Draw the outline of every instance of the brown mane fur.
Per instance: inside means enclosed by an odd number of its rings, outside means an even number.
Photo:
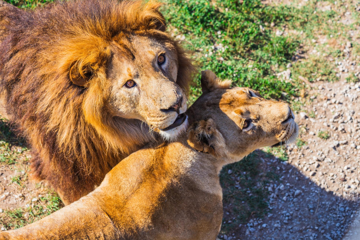
[[[11,113],[19,131],[27,138],[33,148],[33,156],[31,160],[32,175],[39,180],[46,179],[56,190],[60,188],[67,189],[65,194],[73,196],[71,202],[93,190],[94,185],[98,185],[104,177],[120,160],[153,139],[151,135],[142,131],[140,120],[129,120],[109,116],[105,107],[109,91],[105,67],[111,57],[109,45],[115,38],[118,42],[132,34],[148,36],[170,42],[177,47],[179,66],[177,84],[187,93],[192,66],[182,50],[165,32],[165,19],[158,10],[161,4],[151,1],[145,4],[141,1],[91,0],[76,0],[68,2],[60,2],[35,11],[20,11],[14,7],[5,12],[0,6],[0,14],[9,21],[0,22],[0,24],[5,24],[6,34],[0,43],[0,87],[6,97],[7,111]],[[85,87],[80,87],[72,83],[76,77],[80,82],[89,72],[93,73],[91,80],[94,84],[91,91]]]

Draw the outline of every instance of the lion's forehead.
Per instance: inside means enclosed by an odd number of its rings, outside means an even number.
[[[218,98],[219,107],[222,111],[227,112],[232,111],[238,108],[244,108],[251,112],[252,111],[256,112],[261,110],[265,108],[269,108],[279,105],[277,106],[281,107],[283,103],[275,100],[270,100],[259,97],[251,97],[248,93],[249,88],[238,88],[234,89],[231,89],[222,94],[217,97],[212,98],[216,101],[215,99]],[[212,101],[210,98],[210,102]]]
[[[146,53],[151,55],[155,55],[156,54],[160,51],[175,51],[176,49],[174,45],[170,40],[165,38],[163,39],[157,39],[156,37],[148,36],[143,36],[133,35],[130,39],[129,43],[127,44],[132,44],[132,47],[135,52],[140,53]]]

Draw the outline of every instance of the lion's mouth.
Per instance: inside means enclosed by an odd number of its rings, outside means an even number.
[[[161,131],[168,131],[177,127],[183,124],[186,119],[187,118],[185,114],[183,113],[184,114],[179,114],[177,118],[176,119],[173,124],[164,129],[161,129]]]
[[[279,141],[278,143],[272,146],[273,147],[275,147],[283,145],[294,142],[296,140],[298,133],[298,127],[294,120],[294,119],[293,115],[290,115],[286,120],[281,123],[284,124],[288,124],[286,128],[277,136],[277,138]]]

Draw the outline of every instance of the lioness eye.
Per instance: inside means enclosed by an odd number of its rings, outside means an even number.
[[[136,84],[133,80],[128,80],[125,84],[125,85],[127,88],[131,88],[137,85]]]
[[[158,65],[160,66],[164,64],[166,60],[165,55],[166,54],[162,54],[158,56],[158,60],[156,61],[158,61]]]
[[[248,131],[248,130],[252,129],[253,125],[254,126],[251,119],[248,119],[244,121],[243,128],[242,130],[244,131]]]
[[[253,91],[249,91],[251,97],[258,97]]]

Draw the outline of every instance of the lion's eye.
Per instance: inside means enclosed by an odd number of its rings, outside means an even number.
[[[158,65],[160,66],[164,64],[166,61],[165,54],[160,54],[158,57],[157,62],[158,60]]]
[[[127,88],[131,88],[136,86],[136,83],[132,80],[128,80],[125,84],[125,85]]]
[[[253,124],[251,119],[247,119],[246,121],[245,119],[242,130],[245,131],[251,130],[253,128],[254,124]]]

